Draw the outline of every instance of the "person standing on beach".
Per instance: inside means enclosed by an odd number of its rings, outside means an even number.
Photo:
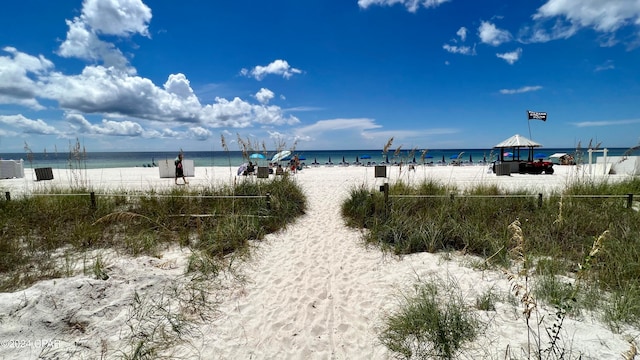
[[[178,185],[178,178],[182,178],[184,182],[184,184],[188,184],[188,182],[185,177],[184,172],[182,161],[183,159],[183,153],[179,153],[178,157],[175,160],[175,184]]]

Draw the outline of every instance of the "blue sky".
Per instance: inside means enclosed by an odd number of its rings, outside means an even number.
[[[606,147],[632,147],[640,140],[640,0],[544,0],[540,1],[402,0],[274,0],[270,1],[164,0],[14,0],[2,3],[0,42],[0,152],[23,152],[26,143],[34,152],[65,150],[78,139],[88,151],[220,150],[223,135],[230,150],[238,150],[237,138],[271,149],[284,145],[302,150],[381,148],[394,136],[393,146],[406,149],[489,148],[517,132],[548,147],[586,146],[590,141]],[[548,112],[548,121],[527,120],[526,110]]]

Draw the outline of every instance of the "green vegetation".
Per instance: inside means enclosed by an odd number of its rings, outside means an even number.
[[[388,348],[405,359],[424,359],[439,358],[452,359],[466,343],[473,341],[479,332],[480,323],[476,320],[473,313],[466,305],[457,285],[451,280],[435,279],[415,286],[415,294],[405,296],[399,310],[387,317],[380,338],[381,342]]]
[[[151,190],[144,193],[114,192],[101,194],[96,190],[95,205],[91,202],[90,189],[78,188],[53,190],[7,201],[0,201],[0,291],[13,291],[39,280],[74,275],[74,262],[89,250],[112,248],[133,256],[144,254],[157,255],[167,246],[173,244],[188,247],[194,252],[187,270],[205,275],[215,275],[219,269],[220,260],[229,254],[241,255],[247,251],[250,240],[260,240],[267,234],[281,229],[305,211],[306,200],[299,186],[290,177],[284,176],[262,181],[245,181],[236,185],[205,188],[178,187],[163,191]],[[84,265],[86,271],[101,279],[108,278],[103,259],[99,256]]]
[[[536,329],[528,323],[528,316],[537,311],[537,301],[544,301],[556,309],[554,326],[541,330],[548,335],[546,344],[541,332],[532,334],[530,347],[537,358],[560,358],[570,350],[559,338],[565,315],[579,316],[582,310],[595,310],[614,330],[622,324],[640,325],[640,281],[640,214],[637,209],[629,208],[625,196],[609,197],[602,195],[618,195],[635,194],[636,200],[640,193],[640,178],[617,183],[582,182],[571,185],[564,191],[539,198],[537,194],[524,191],[508,192],[493,186],[480,185],[463,191],[431,180],[411,187],[401,182],[391,185],[387,204],[383,193],[362,187],[351,189],[351,196],[342,204],[342,213],[349,226],[367,229],[363,234],[365,241],[397,254],[458,250],[484,257],[486,265],[501,268],[513,283],[513,289],[522,305],[529,333]],[[490,293],[485,293],[475,300],[475,307],[481,310],[490,310],[497,298]],[[384,344],[401,356],[406,356],[406,351],[393,343],[396,335],[384,329],[382,336]],[[418,305],[408,302],[400,312],[408,311]],[[418,301],[428,307],[429,301],[423,297]],[[516,229],[518,236],[511,236]],[[511,272],[514,267],[521,269]]]

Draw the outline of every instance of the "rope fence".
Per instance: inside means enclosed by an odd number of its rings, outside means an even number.
[[[119,197],[142,198],[148,198],[152,197],[157,198],[186,198],[209,199],[258,199],[256,198],[266,199],[266,205],[268,210],[271,210],[271,194],[269,193],[262,195],[174,195],[152,194],[133,194],[99,193],[91,192],[89,193],[69,193],[47,194],[31,194],[31,196],[40,196],[55,197],[59,196],[66,197],[75,196],[90,197],[91,205],[94,210],[97,206],[97,197]],[[5,192],[5,197],[6,201],[11,201],[11,196],[10,192]]]
[[[533,194],[508,194],[486,195],[463,195],[451,193],[452,194],[430,195],[392,195],[388,194],[388,187],[381,187],[381,191],[385,193],[385,203],[387,203],[390,198],[404,199],[417,198],[448,198],[452,200],[456,198],[537,198],[538,202],[538,207],[541,208],[543,204],[543,193]],[[630,193],[626,194],[604,194],[584,195],[578,194],[558,195],[565,199],[576,198],[614,198],[627,199],[626,204],[626,208],[632,208],[634,199],[634,197],[640,197],[640,194],[635,194]]]

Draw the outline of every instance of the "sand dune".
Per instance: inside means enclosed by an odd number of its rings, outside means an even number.
[[[244,281],[239,281],[229,274],[222,274],[223,286],[217,290],[218,307],[209,320],[195,323],[185,337],[188,341],[164,351],[173,357],[213,359],[387,359],[392,355],[376,340],[382,317],[397,306],[400,292],[408,291],[418,278],[433,276],[454,279],[470,302],[488,289],[505,294],[509,292],[509,284],[502,273],[490,270],[480,271],[469,266],[473,258],[464,255],[416,254],[399,258],[362,245],[359,231],[345,227],[340,215],[340,205],[354,186],[365,185],[374,188],[385,181],[374,177],[373,168],[336,166],[305,169],[294,176],[310,200],[307,213],[281,232],[269,235],[255,246],[252,257],[237,268]],[[104,253],[110,277],[106,282],[82,275],[40,282],[25,290],[0,294],[0,338],[5,342],[0,349],[0,359],[48,358],[115,358],[131,350],[132,329],[140,330],[145,321],[135,322],[135,291],[148,303],[168,301],[171,289],[183,287],[189,281],[183,275],[188,250],[174,248],[166,250],[161,260],[151,257],[127,258],[112,252]],[[417,167],[416,172],[391,166],[388,181],[418,182],[428,178],[464,187],[480,183],[495,183],[508,188],[525,187],[545,192],[586,176],[569,167],[559,167],[554,175],[515,175],[497,177],[482,166]],[[526,327],[517,306],[498,302],[496,311],[479,314],[489,324],[480,339],[465,351],[465,358],[503,358],[506,348],[519,357],[527,341]],[[638,329],[626,329],[617,335],[592,318],[568,319],[563,330],[574,352],[592,359],[619,359],[630,347],[629,340],[638,336]],[[84,180],[97,189],[142,189],[174,186],[172,179],[160,179],[155,168],[85,170],[82,174]],[[233,168],[197,168],[189,186],[256,180],[233,176]],[[1,188],[16,195],[44,187],[69,185],[73,177],[60,172],[52,182],[37,183],[29,179],[2,180]],[[9,345],[6,341],[13,339],[31,343]],[[149,321],[157,318],[150,312]]]

